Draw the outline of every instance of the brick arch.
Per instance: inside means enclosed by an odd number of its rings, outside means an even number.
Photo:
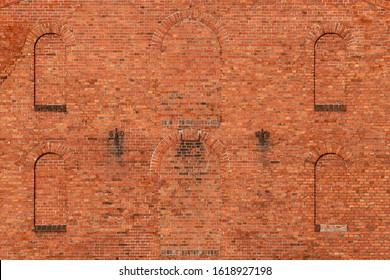
[[[35,165],[36,165],[38,161],[42,158],[47,155],[55,155],[59,157],[61,159],[63,159],[62,156],[57,153],[53,152],[45,152],[38,156],[38,158],[36,158],[34,166]]]
[[[161,50],[162,44],[166,35],[171,28],[175,25],[181,22],[186,19],[194,20],[199,22],[208,27],[215,35],[219,43],[220,48],[229,42],[229,37],[225,29],[220,22],[210,15],[195,10],[189,9],[191,10],[181,11],[177,12],[165,18],[154,33],[152,39],[152,45],[157,49]]]
[[[27,36],[25,44],[26,49],[29,53],[33,52],[36,42],[43,36],[47,34],[55,34],[59,36],[64,42],[66,46],[71,46],[69,47],[75,46],[75,39],[71,30],[66,27],[65,26],[55,22],[46,22],[38,25],[33,28]]]
[[[347,165],[352,162],[354,157],[353,154],[349,148],[338,144],[330,143],[331,144],[324,145],[320,145],[313,147],[309,153],[307,155],[305,160],[305,164],[307,163],[315,166],[317,163],[323,156],[331,154],[338,155],[344,162]]]
[[[345,47],[346,47],[346,43],[344,39],[340,34],[336,33],[333,33],[330,32],[322,34],[316,39],[315,44],[316,47],[318,43],[321,39],[322,38],[327,35],[335,35],[342,39],[342,41]]]
[[[188,129],[184,130],[179,130],[169,135],[162,140],[158,145],[153,153],[150,164],[150,170],[153,175],[159,173],[161,162],[165,154],[169,148],[177,143],[182,140],[183,135],[187,139],[191,139],[195,140],[197,139],[205,144],[216,154],[221,165],[221,170],[222,174],[230,171],[229,160],[228,154],[225,146],[221,142],[221,141],[209,134],[209,133],[194,129]]]
[[[334,34],[339,36],[343,39],[346,46],[348,47],[348,46],[356,43],[356,41],[351,29],[349,28],[345,25],[341,23],[327,23],[325,24],[319,24],[313,27],[306,37],[306,44],[311,48],[309,49],[314,49],[319,39],[323,36],[327,34]]]
[[[28,154],[26,158],[26,164],[35,166],[37,161],[43,156],[47,154],[54,154],[59,156],[62,160],[67,161],[73,162],[74,160],[74,151],[73,151],[67,147],[59,143],[49,142],[43,142],[32,149]]]

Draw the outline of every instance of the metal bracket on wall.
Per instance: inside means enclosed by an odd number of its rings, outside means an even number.
[[[123,137],[124,136],[124,132],[122,131],[118,131],[117,127],[116,129],[115,127],[115,131],[110,131],[109,134],[109,138],[107,139],[112,140],[114,140],[114,144],[117,145],[119,145],[119,141],[120,137]]]
[[[264,145],[266,145],[270,137],[270,132],[266,131],[265,132],[262,128],[261,131],[259,131],[255,132],[256,137],[259,139],[259,144]]]

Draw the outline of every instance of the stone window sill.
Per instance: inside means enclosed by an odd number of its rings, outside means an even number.
[[[66,104],[35,104],[34,106],[34,110],[37,112],[65,112],[67,111]]]
[[[337,225],[321,224],[315,224],[315,232],[345,232],[349,231],[348,229],[348,225],[344,224]]]
[[[315,104],[315,111],[338,111],[342,112],[346,111],[346,105],[340,104]]]
[[[65,232],[66,230],[66,225],[64,224],[41,224],[39,225],[35,225],[34,227],[34,231],[39,232]]]

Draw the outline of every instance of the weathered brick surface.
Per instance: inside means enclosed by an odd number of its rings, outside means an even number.
[[[0,3],[0,160],[0,181],[1,219],[0,258],[5,259],[243,259],[390,259],[390,247],[389,56],[389,1],[206,1],[202,0],[152,1],[99,1],[57,0],[9,1]]]

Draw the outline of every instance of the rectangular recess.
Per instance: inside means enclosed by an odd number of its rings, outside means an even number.
[[[34,227],[34,231],[39,232],[62,232],[66,231],[67,226],[64,224],[41,224],[39,225],[35,225]]]
[[[66,104],[35,104],[34,106],[34,110],[38,112],[65,112],[67,111]]]
[[[348,225],[344,224],[337,225],[321,224],[315,224],[315,232],[348,232]]]
[[[347,111],[346,106],[347,105],[339,104],[315,104],[315,111]]]
[[[165,250],[161,249],[160,251],[160,255],[163,256],[218,256],[219,254],[219,250],[211,250],[213,249],[205,250],[199,249],[175,250]]]

